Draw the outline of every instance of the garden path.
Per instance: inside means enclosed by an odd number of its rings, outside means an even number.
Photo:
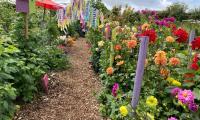
[[[69,60],[72,66],[67,70],[51,74],[49,94],[47,95],[43,95],[33,102],[23,106],[21,110],[16,114],[15,120],[102,120],[98,111],[98,104],[95,97],[94,93],[98,93],[100,91],[101,85],[98,79],[98,77],[93,71],[89,63],[89,56],[90,58],[89,50],[87,46],[86,40],[80,39],[76,41],[74,46],[70,48],[66,48],[68,52]]]

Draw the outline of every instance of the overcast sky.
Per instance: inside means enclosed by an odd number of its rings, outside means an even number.
[[[141,9],[145,9],[145,8],[149,9],[153,9],[158,10],[163,9],[167,6],[175,2],[183,2],[187,4],[189,8],[191,8],[200,7],[200,0],[102,0],[109,9],[116,5],[120,5],[125,6],[127,3],[130,7],[131,6],[137,10]],[[71,0],[55,0],[53,1],[64,2],[68,2]]]

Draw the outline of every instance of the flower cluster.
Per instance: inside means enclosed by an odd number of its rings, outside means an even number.
[[[171,85],[179,87],[181,86],[181,82],[178,82],[180,81],[173,79],[175,78],[169,77],[166,79]]]
[[[112,94],[115,98],[117,96],[117,92],[119,88],[119,84],[117,83],[116,82],[113,86],[112,90]]]
[[[161,67],[160,72],[161,76],[166,77],[169,75],[170,71],[168,69],[162,68]]]
[[[146,30],[139,36],[148,36],[149,38],[150,43],[155,43],[157,38],[157,35],[155,30],[151,29],[150,30]]]
[[[173,17],[168,17],[170,18],[165,18],[162,20],[155,20],[155,24],[160,25],[158,26],[163,26],[170,27],[170,23],[171,23],[175,22],[175,18]]]
[[[180,59],[175,57],[173,57],[169,59],[169,64],[173,66],[176,66],[180,64]]]
[[[179,88],[173,88],[171,91],[171,95],[174,96],[176,96],[177,97],[179,102],[182,104],[187,105],[189,109],[190,110],[194,112],[198,111],[198,106],[194,101],[195,98],[194,93],[190,90],[183,90]]]
[[[104,41],[99,41],[98,43],[98,47],[103,47],[104,43]]]
[[[119,44],[117,44],[116,46],[115,44],[115,49],[116,51],[120,51],[122,48],[123,47]]]
[[[195,54],[191,65],[190,67],[191,69],[196,71],[200,69],[198,68],[200,68],[198,64],[199,60],[199,55],[197,54]]]
[[[167,36],[166,39],[167,42],[172,43],[176,40],[171,36]]]
[[[196,37],[192,42],[192,49],[194,50],[198,49],[199,51],[200,47],[200,37]]]
[[[188,34],[184,29],[180,28],[176,30],[175,29],[174,34],[177,38],[177,42],[182,43],[183,43],[187,42],[188,38]]]
[[[128,111],[126,106],[121,106],[119,109],[121,115],[124,117],[128,115]]]
[[[141,27],[142,31],[149,30],[150,26],[148,23],[144,23]]]
[[[170,118],[167,119],[169,120],[178,120],[178,119],[174,117],[170,117]]]
[[[166,65],[167,64],[167,60],[166,53],[163,51],[157,51],[154,57],[154,60],[155,64],[160,65]]]
[[[156,107],[158,104],[158,100],[153,96],[149,96],[146,101],[147,106],[152,107]]]
[[[114,71],[113,67],[109,67],[106,69],[106,73],[109,75],[112,75]]]
[[[156,16],[157,14],[157,12],[153,10],[144,9],[146,10],[137,11],[141,14],[149,15]]]
[[[135,40],[131,40],[127,41],[127,47],[130,49],[135,48],[137,45],[137,41]]]

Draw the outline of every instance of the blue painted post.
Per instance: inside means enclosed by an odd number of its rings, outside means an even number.
[[[190,33],[188,47],[188,68],[190,65],[192,54],[191,44],[195,37],[195,30],[192,30]]]
[[[144,71],[146,57],[148,45],[149,39],[149,37],[145,36],[144,37],[140,37],[140,46],[138,59],[136,71],[136,74],[134,83],[133,94],[131,103],[133,110],[135,110],[137,106],[139,99],[141,88],[142,82]]]
[[[189,46],[194,39],[195,37],[195,31],[193,29],[190,33],[189,40]]]

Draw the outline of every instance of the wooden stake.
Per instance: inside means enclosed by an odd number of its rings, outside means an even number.
[[[24,16],[25,22],[25,38],[28,39],[28,13],[25,13],[25,18]]]

